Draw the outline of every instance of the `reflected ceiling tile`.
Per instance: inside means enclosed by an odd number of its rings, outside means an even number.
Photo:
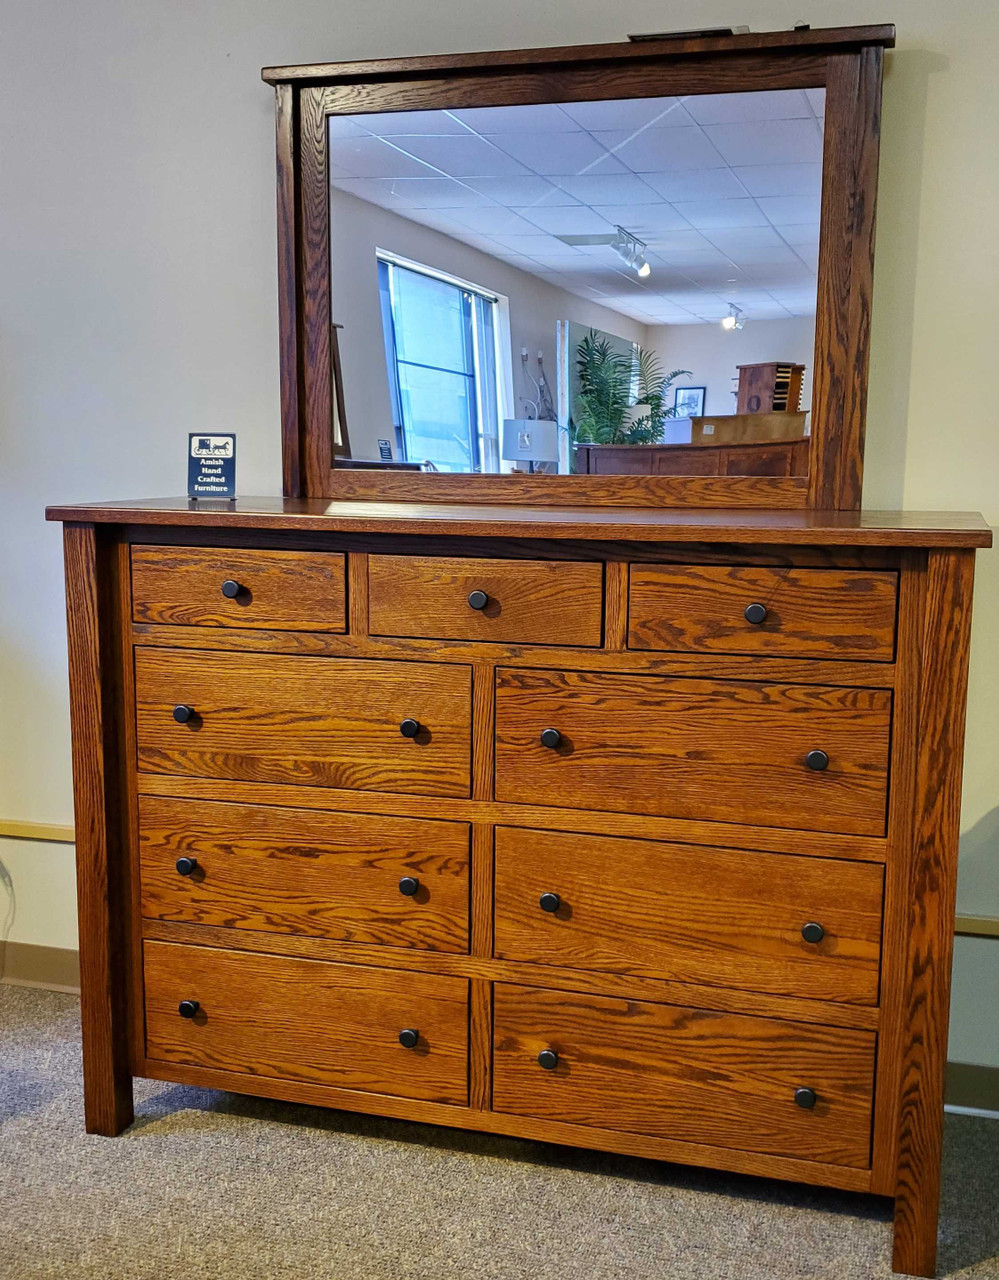
[[[727,254],[746,249],[771,248],[776,249],[784,244],[777,232],[770,226],[749,227],[712,230],[705,236],[716,248]]]
[[[777,90],[773,91],[745,92],[693,95],[684,98],[684,106],[692,118],[700,124],[710,124],[770,121],[814,116],[813,111],[803,90]]]
[[[398,189],[403,180],[395,179],[356,178],[356,179],[334,178],[330,181],[334,192],[340,191],[385,208],[408,211],[421,205],[421,201],[415,201]]]
[[[476,177],[468,179],[468,185],[506,207],[519,208],[529,206],[563,206],[578,205],[579,201],[567,192],[541,177],[535,176],[511,177]]]
[[[406,151],[452,177],[497,176],[508,174],[526,174],[527,170],[509,155],[474,134],[467,133],[460,136],[409,137],[395,140]]]
[[[804,91],[807,99],[812,109],[817,117],[822,117],[824,114],[826,92],[824,88],[811,88]]]
[[[818,222],[805,225],[782,225],[779,229],[781,237],[787,244],[795,247],[802,246],[817,248],[819,241],[819,234],[820,228]]]
[[[588,207],[580,204],[562,207],[532,206],[516,210],[518,214],[536,227],[556,236],[614,233],[614,223]]]
[[[677,230],[689,229],[690,223],[670,205],[664,202],[657,204],[625,205],[596,205],[594,211],[610,223],[623,226],[644,240],[648,234]]]
[[[733,166],[768,165],[787,163],[822,163],[822,136],[814,118],[781,120],[759,123],[706,125],[703,131],[709,138],[727,163]]]
[[[565,176],[585,173],[602,174],[626,172],[625,166],[613,158],[587,133],[581,131],[576,133],[553,135],[542,133],[500,134],[490,138],[491,142],[535,172],[544,176]]]
[[[456,223],[477,231],[488,234],[534,234],[537,229],[534,225],[514,212],[496,205],[455,210],[452,216]]]
[[[678,202],[675,207],[691,225],[700,230],[713,230],[719,228],[740,228],[765,227],[768,221],[754,199],[744,198],[708,201]]]
[[[809,252],[790,249],[787,245],[775,246],[767,246],[758,247],[748,246],[731,249],[730,256],[740,267],[751,268],[756,279],[761,278],[771,267],[788,264],[799,264],[804,260],[798,256],[799,252]]]
[[[732,171],[752,196],[817,196],[821,192],[822,163],[802,164],[785,164],[750,166],[739,166]]]
[[[586,175],[574,177],[560,177],[556,180],[558,185],[588,205],[636,204],[660,203],[660,196],[634,174],[622,173],[603,175]]]
[[[449,113],[470,129],[481,135],[495,135],[503,133],[530,133],[578,131],[583,127],[562,110],[558,105],[549,104],[499,106],[454,110]]]
[[[357,179],[352,182],[338,180],[336,186],[377,203],[388,203],[378,197],[378,191],[387,191],[392,204],[399,203],[412,208],[423,208],[456,209],[493,204],[485,195],[449,178],[430,178],[373,179]]]
[[[786,196],[760,197],[758,202],[762,210],[774,224],[795,225],[818,221],[820,217],[820,196]]]
[[[656,251],[669,258],[674,254],[705,255],[715,258],[719,255],[717,250],[702,233],[693,229],[683,229],[674,231],[666,231],[656,236]]]
[[[553,236],[540,234],[534,235],[512,235],[498,234],[495,239],[507,250],[533,258],[571,257],[579,255],[579,249],[566,245]]]
[[[457,135],[468,133],[465,127],[444,110],[429,110],[359,114],[348,118],[370,134],[381,137],[410,136]],[[331,121],[345,117],[330,117]]]
[[[335,115],[328,117],[328,138],[338,138],[367,136],[371,131],[364,128],[357,117]]]
[[[660,127],[670,127],[674,125],[690,125],[690,118],[677,98],[669,97],[656,99],[637,98],[561,104],[561,109],[583,128],[590,131],[609,130],[633,130],[653,125]]]
[[[746,195],[746,189],[729,168],[694,169],[665,173],[646,173],[642,179],[669,201],[686,201],[708,199],[738,198]]]
[[[427,177],[432,175],[427,167],[411,155],[397,149],[380,139],[370,136],[355,138],[331,138],[329,144],[329,158],[331,173],[335,172],[337,177]]]
[[[625,130],[594,133],[596,139],[635,173],[660,173],[673,169],[707,169],[723,166],[725,162],[700,128],[688,126],[676,128],[651,128],[634,134]]]

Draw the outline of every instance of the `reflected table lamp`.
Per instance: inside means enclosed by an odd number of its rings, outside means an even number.
[[[534,473],[534,464],[538,462],[558,462],[558,425],[555,421],[531,419],[508,419],[503,421],[501,456],[506,461],[528,461],[530,473]]]

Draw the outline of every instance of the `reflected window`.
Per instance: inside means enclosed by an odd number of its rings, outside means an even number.
[[[379,252],[378,267],[383,333],[398,457],[406,461],[431,462],[440,472],[498,471],[499,403],[496,351],[498,297],[442,273]]]

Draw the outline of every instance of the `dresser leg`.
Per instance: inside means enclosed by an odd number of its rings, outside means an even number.
[[[895,1204],[892,1271],[932,1279],[936,1276],[939,1185],[937,1180],[935,1187],[911,1187],[896,1197]]]
[[[64,532],[73,763],[80,957],[85,1119],[87,1133],[115,1136],[133,1120],[132,1076],[129,1064],[126,995],[128,964],[125,936],[127,903],[125,858],[118,781],[121,751],[117,741],[111,697],[116,686],[107,581],[93,524],[67,524]]]

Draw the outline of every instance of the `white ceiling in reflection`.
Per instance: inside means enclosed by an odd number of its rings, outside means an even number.
[[[435,229],[561,287],[646,323],[684,324],[720,321],[733,301],[755,320],[815,314],[824,101],[823,89],[330,117],[330,178],[333,186]],[[652,273],[641,281],[608,245],[567,245],[557,237],[612,234],[618,224],[647,244]]]

